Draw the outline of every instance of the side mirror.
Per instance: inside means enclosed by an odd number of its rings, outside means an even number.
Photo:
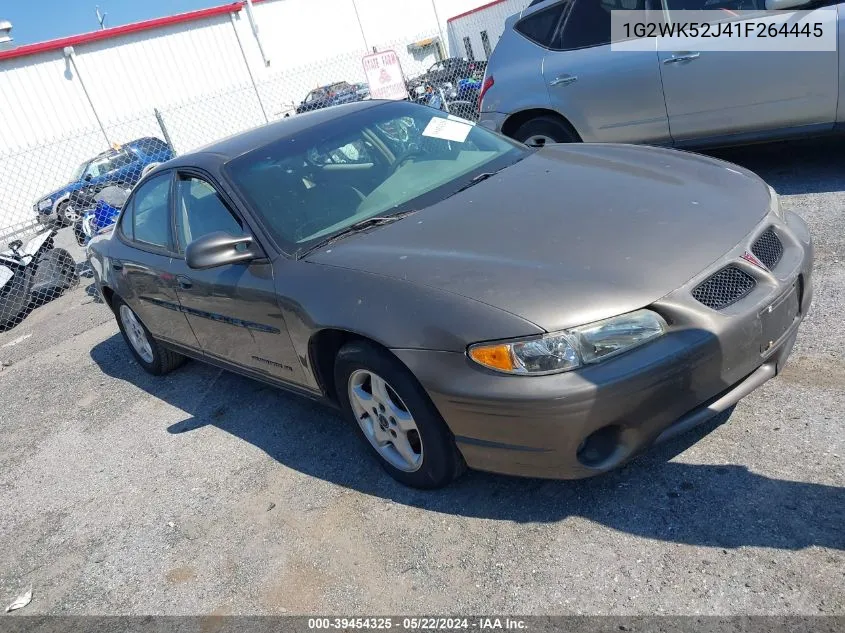
[[[808,5],[813,0],[766,0],[765,7],[766,5],[766,10],[772,11],[777,10],[785,10],[799,8]]]
[[[92,179],[92,175],[90,174],[85,174],[84,179],[86,182],[90,182]]]
[[[251,235],[243,235],[236,237],[222,231],[218,231],[199,238],[188,245],[185,252],[185,258],[187,266],[192,269],[207,269],[227,265],[248,262],[265,256]]]

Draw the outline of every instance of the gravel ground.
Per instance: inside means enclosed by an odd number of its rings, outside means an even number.
[[[77,289],[35,310],[21,325],[0,335],[0,552],[0,603],[4,606],[32,583],[35,598],[22,614],[162,614],[327,613],[336,614],[502,612],[518,614],[845,614],[845,330],[845,156],[838,141],[825,141],[739,149],[717,153],[761,173],[783,196],[783,204],[808,220],[816,241],[815,301],[785,372],[741,402],[728,425],[698,430],[610,475],[579,482],[535,481],[471,473],[446,490],[428,494],[401,488],[381,472],[338,417],[312,403],[196,362],[160,380],[144,374],[131,360],[109,311],[95,300],[86,278]]]

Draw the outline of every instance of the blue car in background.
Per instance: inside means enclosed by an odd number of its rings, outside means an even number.
[[[82,163],[74,172],[68,184],[40,198],[34,205],[38,220],[42,224],[63,226],[73,224],[80,219],[83,208],[87,207],[97,192],[110,185],[132,188],[140,179],[145,167],[151,164],[164,162],[174,157],[174,152],[166,142],[154,137],[144,137],[114,147]]]
[[[319,87],[311,91],[306,97],[295,109],[296,114],[356,101],[361,101],[369,96],[369,89],[363,84],[354,85],[344,81]]]

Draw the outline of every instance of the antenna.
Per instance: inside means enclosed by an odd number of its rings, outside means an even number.
[[[98,22],[101,30],[105,29],[105,21],[107,14],[103,13],[101,14],[99,6],[96,6],[95,9]]]

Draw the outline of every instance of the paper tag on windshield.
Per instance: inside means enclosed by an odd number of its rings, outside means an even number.
[[[422,134],[424,136],[464,143],[473,126],[452,119],[435,117],[428,124]]]

